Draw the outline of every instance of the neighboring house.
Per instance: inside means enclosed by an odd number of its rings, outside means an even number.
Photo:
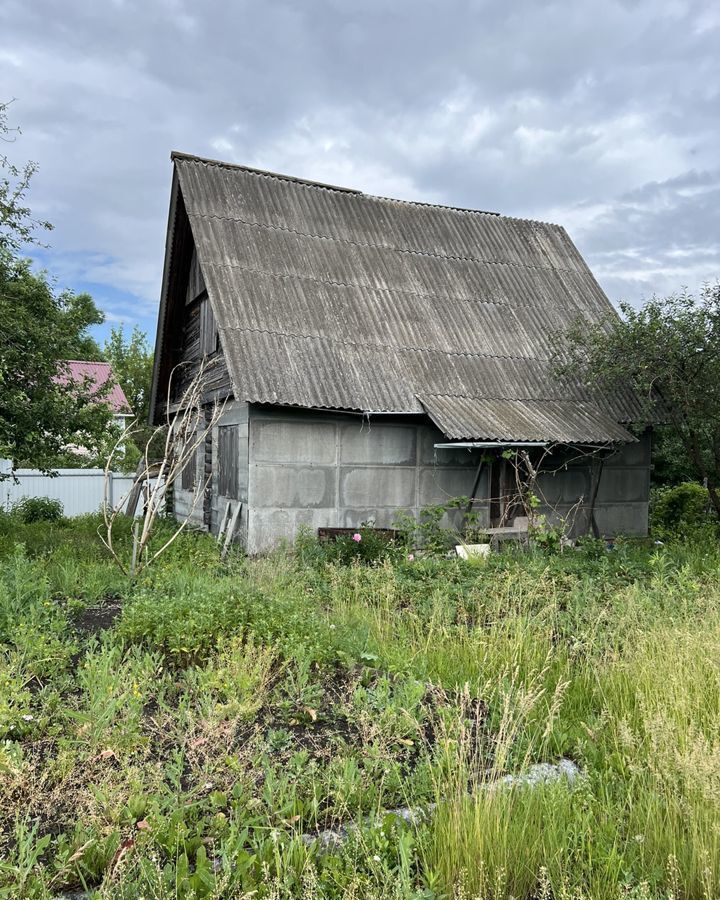
[[[69,360],[63,362],[56,380],[62,384],[74,384],[98,394],[98,401],[108,405],[113,415],[113,421],[120,429],[124,429],[133,420],[133,413],[122,388],[114,379],[110,363],[104,362]],[[82,456],[87,452],[83,447],[66,448]]]
[[[113,413],[114,423],[121,427],[125,427],[133,419],[133,412],[122,388],[114,379],[110,363],[104,362],[69,360],[63,362],[63,370],[58,376],[58,382],[62,384],[74,383],[80,386],[95,386],[93,393],[98,393],[100,402],[107,404]]]
[[[600,533],[646,534],[650,461],[650,434],[637,439],[624,427],[637,415],[633,396],[594,397],[580,384],[560,384],[551,371],[552,342],[578,315],[594,322],[611,311],[612,307],[563,227],[489,213],[387,199],[295,178],[174,153],[174,168],[153,382],[152,417],[158,423],[203,359],[207,360],[207,401],[229,398],[221,421],[173,490],[176,514],[182,516],[210,472],[210,486],[192,514],[194,523],[216,531],[228,500],[243,502],[240,532],[249,552],[263,551],[282,538],[292,538],[300,525],[355,527],[372,517],[378,526],[390,526],[399,510],[413,512],[460,495],[476,496],[475,508],[486,525],[508,519],[513,473],[501,451],[512,446],[554,445],[553,466],[563,470],[539,478],[543,505],[552,516],[573,514],[575,532],[588,530],[593,518]],[[174,375],[172,397],[166,397],[171,371],[180,361],[187,363]]]

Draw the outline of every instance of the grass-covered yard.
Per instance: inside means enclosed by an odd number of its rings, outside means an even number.
[[[720,551],[713,543],[585,548],[560,555],[502,554],[482,563],[404,557],[373,566],[326,564],[312,548],[253,561],[238,558],[221,565],[212,540],[188,533],[133,586],[105,559],[91,518],[68,524],[20,524],[4,516],[0,534],[0,897],[46,897],[85,889],[97,897],[527,898],[720,897]],[[564,757],[574,760],[585,774],[571,785],[562,780],[537,787],[487,788],[499,776]],[[301,836],[357,821],[343,847],[327,853]],[[382,811],[437,803],[433,816],[414,827]]]

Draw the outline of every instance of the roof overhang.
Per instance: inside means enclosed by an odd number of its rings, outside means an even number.
[[[429,417],[448,438],[480,446],[518,445],[557,443],[577,445],[600,445],[635,442],[637,438],[590,402],[547,400],[492,399],[441,395],[417,395]]]
[[[517,441],[519,442],[495,441],[455,441],[453,442],[441,442],[433,444],[435,449],[453,449],[457,448],[476,449],[522,448],[529,447],[544,447],[548,446],[549,442]]]

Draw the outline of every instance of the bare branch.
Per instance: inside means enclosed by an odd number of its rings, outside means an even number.
[[[165,414],[165,425],[157,427],[145,445],[136,479],[146,483],[154,482],[147,497],[140,527],[133,528],[132,556],[129,564],[120,559],[113,545],[113,527],[130,493],[111,509],[109,499],[112,466],[122,442],[131,436],[133,425],[126,428],[112,449],[105,468],[105,499],[103,511],[104,531],[100,536],[102,542],[123,573],[135,577],[167,550],[189,523],[197,505],[209,485],[209,477],[202,487],[198,487],[188,510],[172,534],[159,549],[149,555],[149,544],[167,489],[191,462],[223,414],[226,401],[220,404],[216,401],[209,408],[203,401],[205,394],[205,366],[201,364],[194,376],[185,388],[178,403],[172,406],[170,400],[172,392],[169,388]],[[154,439],[164,428],[166,432],[162,456],[153,466],[150,457],[150,446]],[[170,376],[171,383],[179,366],[174,368]]]

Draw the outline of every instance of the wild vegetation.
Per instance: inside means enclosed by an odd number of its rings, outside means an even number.
[[[672,483],[692,479],[706,484],[715,513],[720,516],[720,406],[716,387],[720,378],[720,283],[702,285],[697,296],[686,291],[665,297],[652,297],[637,308],[626,302],[620,304],[618,316],[613,310],[603,320],[592,324],[580,319],[557,341],[557,375],[579,379],[591,389],[601,394],[631,387],[639,404],[634,420],[634,426],[655,425],[655,458],[661,483]]]
[[[212,539],[185,533],[133,583],[102,554],[95,517],[69,522],[33,509],[0,518],[0,896],[42,898],[82,890],[96,897],[532,898],[713,897],[720,895],[720,552],[713,532],[697,527],[688,541],[591,543],[563,554],[506,552],[478,562],[419,556],[378,540],[372,553],[367,532],[341,550],[324,550],[306,536],[297,547],[254,562],[238,556],[221,563]],[[582,777],[534,786],[496,786],[499,776],[565,757],[577,762]],[[355,822],[343,846],[325,850],[312,835]],[[426,808],[428,817],[411,825],[387,810]],[[130,545],[127,522],[115,538]]]

